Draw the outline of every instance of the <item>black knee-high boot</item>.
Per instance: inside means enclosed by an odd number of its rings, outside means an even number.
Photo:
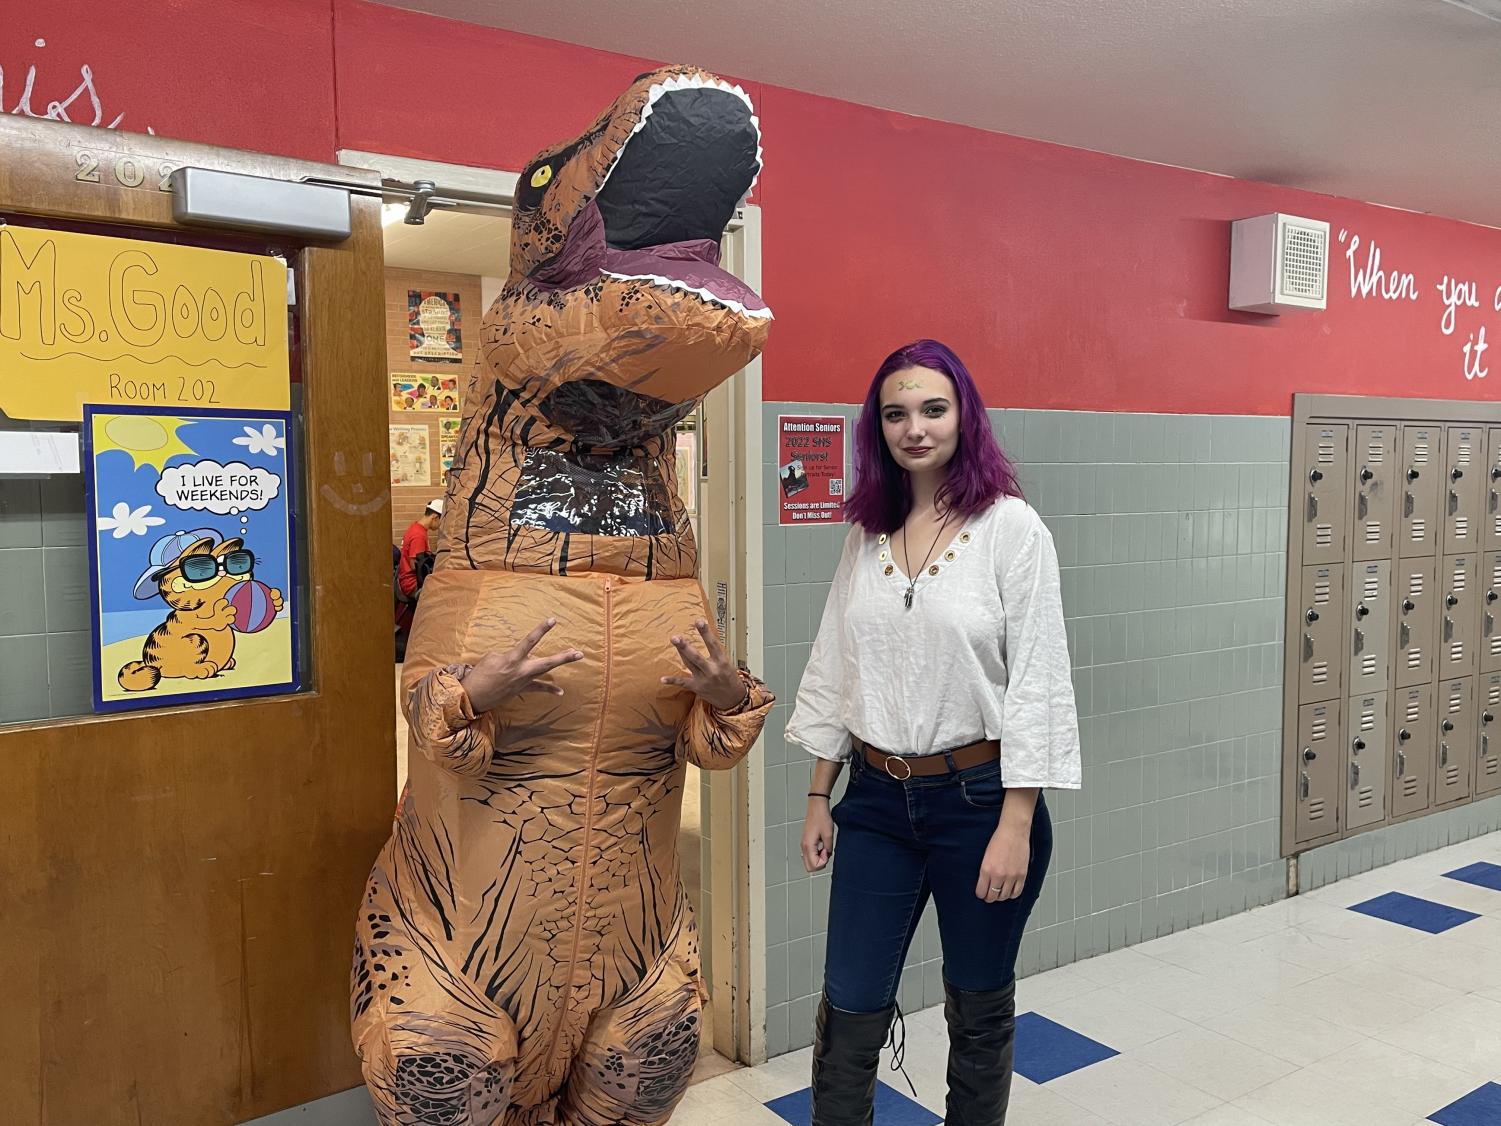
[[[961,991],[945,982],[945,1013],[950,1037],[946,1126],[1003,1126],[1006,1119],[1013,1070],[1015,1027],[1015,980],[1000,990],[977,992]]]
[[[812,1071],[812,1103],[811,1126],[871,1126],[880,1052],[886,1041],[894,1013],[894,1007],[871,1013],[854,1013],[834,1008],[825,996],[821,999],[817,1015]]]

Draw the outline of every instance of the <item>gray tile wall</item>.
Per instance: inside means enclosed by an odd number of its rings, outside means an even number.
[[[82,475],[39,480],[0,477],[0,724],[88,714],[92,712],[90,608],[88,561]]]
[[[1081,792],[1048,794],[1057,839],[1049,880],[1030,923],[1018,970],[1029,974],[1266,903],[1286,893],[1285,863],[1278,856],[1282,631],[1289,423],[1288,419],[1034,411],[992,411],[992,425],[1019,469],[1026,496],[1045,518],[1057,542],[1081,725],[1085,786]],[[766,730],[768,1052],[774,1055],[809,1044],[823,970],[828,876],[804,874],[797,849],[812,763],[782,737],[846,529],[777,527],[775,466],[764,466],[766,678],[780,698]],[[931,909],[912,947],[899,999],[909,1012],[942,1001],[941,950]],[[854,423],[855,407],[776,403],[764,406],[765,454],[774,459],[778,413],[842,413]]]

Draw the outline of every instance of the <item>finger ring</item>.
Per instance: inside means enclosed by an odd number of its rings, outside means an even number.
[[[998,892],[1004,890],[1002,887],[993,885],[988,889],[992,892]]]

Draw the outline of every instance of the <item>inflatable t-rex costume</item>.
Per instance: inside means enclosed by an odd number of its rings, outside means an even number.
[[[746,95],[698,69],[671,68],[643,76],[582,137],[541,154],[520,174],[509,276],[483,327],[483,376],[470,395],[443,516],[444,548],[423,593],[402,676],[412,749],[407,793],[390,839],[375,864],[358,918],[352,986],[353,1035],[381,1121],[389,1126],[605,1126],[665,1123],[686,1087],[697,1056],[703,995],[693,917],[680,881],[677,842],[685,761],[714,770],[736,765],[757,737],[773,697],[746,673],[747,701],[730,713],[660,679],[683,670],[669,639],[707,616],[691,526],[675,487],[675,426],[707,392],[760,352],[771,314],[757,295],[717,266],[720,235],[760,169],[759,128]],[[484,653],[509,650],[546,616],[558,621],[543,650],[581,650],[585,657],[550,674],[564,696],[527,693],[477,717],[459,681]]]

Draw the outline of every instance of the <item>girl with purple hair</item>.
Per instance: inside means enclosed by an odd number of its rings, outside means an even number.
[[[949,1031],[947,1126],[998,1126],[1005,1121],[1011,1082],[1015,1019],[1015,963],[1025,922],[1041,891],[1053,843],[1042,787],[1079,788],[1081,775],[1076,714],[1053,541],[1038,515],[1022,498],[1013,470],[996,442],[973,378],[958,357],[942,343],[923,339],[892,353],[876,372],[856,426],[857,485],[845,507],[852,524],[785,736],[816,757],[801,846],[806,869],[822,870],[840,849],[832,872],[826,968],[813,1057],[812,1126],[870,1126],[879,1054],[892,1026],[901,967],[927,900],[936,902],[944,961],[945,1010]],[[851,772],[844,796],[830,811],[832,789],[846,761]]]

